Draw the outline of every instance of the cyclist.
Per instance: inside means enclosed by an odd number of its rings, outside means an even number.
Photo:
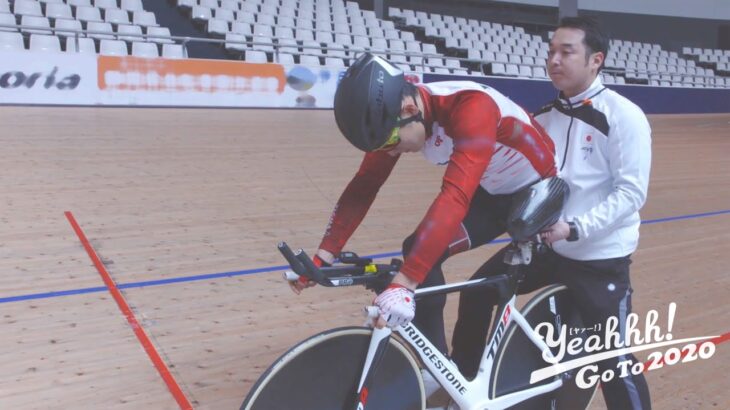
[[[331,264],[367,213],[379,190],[389,176],[402,153],[421,152],[428,161],[445,167],[441,189],[415,231],[403,243],[404,264],[390,286],[374,300],[380,312],[377,326],[406,324],[415,316],[415,324],[443,353],[447,354],[443,317],[444,294],[419,301],[417,313],[412,289],[445,284],[441,265],[451,255],[481,246],[505,232],[507,215],[511,202],[512,194],[540,180],[556,175],[555,154],[552,141],[528,113],[499,92],[489,87],[469,81],[443,82],[414,85],[405,80],[403,73],[379,57],[366,53],[354,62],[341,80],[335,95],[334,110],[336,123],[349,142],[366,153],[359,169],[338,200],[314,260],[316,265]],[[291,282],[296,294],[313,283]]]
[[[608,39],[595,21],[584,18],[564,18],[551,40],[548,62],[548,72],[553,84],[560,92],[558,99],[542,108],[534,117],[549,132],[557,147],[561,177],[569,184],[571,195],[564,207],[564,218],[542,234],[543,240],[553,245],[545,255],[536,255],[529,266],[521,293],[552,282],[560,282],[566,285],[579,309],[586,328],[601,326],[602,331],[595,332],[602,342],[607,319],[612,316],[617,318],[623,336],[627,316],[631,311],[630,257],[638,245],[640,219],[639,210],[646,201],[651,162],[651,129],[646,117],[640,108],[617,93],[603,86],[599,74],[608,50]],[[494,298],[479,292],[466,292],[461,294],[458,319],[454,332],[452,357],[464,374],[475,375],[484,346]],[[608,409],[651,409],[650,398],[645,376],[628,374],[624,377],[616,377],[601,385]],[[503,273],[506,267],[502,261],[503,249],[481,267],[473,278]],[[597,363],[601,374],[607,369],[615,370],[619,362],[636,362],[634,355],[628,354]]]

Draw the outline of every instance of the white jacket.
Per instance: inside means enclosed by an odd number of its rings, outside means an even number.
[[[621,95],[603,86],[599,76],[586,91],[568,100],[561,98],[541,109],[535,117],[555,142],[556,160],[560,175],[570,186],[570,197],[564,209],[564,218],[568,221],[575,221],[580,239],[574,242],[560,241],[553,244],[553,249],[559,254],[572,259],[581,260],[605,259],[625,256],[634,252],[638,244],[640,220],[639,210],[645,203],[651,167],[651,128],[645,115],[639,107]]]

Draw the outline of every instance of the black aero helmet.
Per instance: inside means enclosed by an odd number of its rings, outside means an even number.
[[[334,100],[334,107],[335,119],[339,129],[349,142],[359,149],[367,152],[375,150],[383,146],[396,126],[401,109],[402,91],[406,82],[403,73],[383,59],[366,52],[356,60],[346,71],[337,88]]]

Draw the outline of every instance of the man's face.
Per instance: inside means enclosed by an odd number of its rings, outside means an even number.
[[[547,70],[554,86],[567,97],[572,97],[586,90],[591,84],[597,75],[598,69],[603,61],[603,53],[593,53],[587,56],[587,49],[583,41],[585,34],[582,30],[571,28],[559,28],[554,34],[550,43],[550,50],[547,62]]]
[[[403,126],[397,131],[401,141],[394,147],[387,151],[391,156],[396,156],[402,153],[417,152],[423,148],[426,138],[426,133],[424,123],[417,121],[413,121]],[[404,99],[402,110],[400,114],[400,118],[405,119],[417,115],[420,111],[415,101],[411,96]]]

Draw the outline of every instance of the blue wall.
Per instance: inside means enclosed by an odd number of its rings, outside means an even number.
[[[635,85],[609,85],[609,87],[637,104],[648,114],[708,113],[730,113],[730,89],[675,88],[667,87],[655,87]],[[550,81],[543,81],[490,77],[470,77],[446,75],[424,74],[424,82],[464,80],[469,80],[486,84],[498,90],[531,112],[556,98],[557,92]]]

